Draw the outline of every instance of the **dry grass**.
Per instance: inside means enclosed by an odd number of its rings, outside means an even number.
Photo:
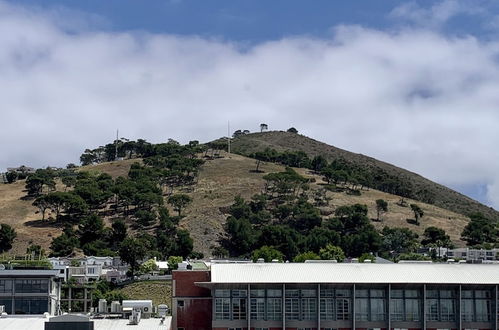
[[[170,307],[172,306],[171,302],[172,290],[171,285],[171,281],[140,281],[125,286],[118,290],[126,295],[129,299],[134,300],[143,300],[145,299],[153,301],[153,305],[166,304]]]
[[[197,185],[194,186],[194,191],[188,193],[193,199],[193,203],[187,207],[180,225],[190,231],[194,241],[194,250],[209,256],[212,246],[217,245],[223,231],[226,216],[220,209],[232,204],[235,196],[240,195],[246,199],[262,191],[264,184],[263,176],[268,173],[282,171],[285,167],[271,163],[262,164],[260,168],[265,173],[254,173],[255,160],[234,154],[225,157],[207,161],[201,168]],[[363,191],[361,196],[353,196],[342,193],[327,193],[332,199],[328,208],[332,211],[338,206],[358,203],[367,204],[370,218],[376,218],[375,200],[381,198],[389,202],[389,212],[383,216],[383,222],[373,222],[378,229],[386,225],[392,227],[406,227],[420,234],[429,226],[435,226],[445,229],[457,246],[464,245],[459,239],[462,230],[468,221],[466,217],[435,206],[417,202],[425,212],[420,226],[409,224],[405,219],[413,219],[413,214],[410,208],[404,208],[396,205],[399,197],[374,190]],[[30,242],[40,245],[48,250],[52,237],[60,235],[61,229],[54,226],[52,222],[40,222],[41,217],[31,204],[33,200],[21,200],[25,196],[24,181],[11,184],[0,184],[0,223],[7,223],[16,229],[18,235],[11,253],[23,254]],[[126,175],[132,163],[140,160],[135,159],[83,167],[82,169],[106,172],[113,176]],[[303,175],[315,178],[318,184],[322,178],[305,169],[296,169]],[[320,185],[312,184],[311,189],[319,189]],[[414,202],[408,199],[408,203]]]
[[[51,222],[42,222],[40,214],[36,213],[37,209],[31,205],[33,200],[25,200],[21,199],[27,194],[24,191],[25,180],[9,184],[0,184],[0,223],[10,224],[17,232],[17,237],[13,245],[13,249],[8,252],[22,256],[31,242],[41,245],[46,250],[48,250],[53,236],[58,236],[61,230],[52,226]]]
[[[499,212],[455,191],[439,184],[431,181],[417,174],[395,166],[361,154],[354,153],[338,148],[334,147],[299,134],[275,131],[262,133],[255,133],[241,136],[233,140],[232,147],[235,152],[247,155],[254,152],[263,150],[268,147],[280,151],[290,150],[297,151],[302,151],[306,153],[311,157],[321,155],[330,160],[342,158],[354,164],[368,168],[379,168],[405,183],[407,187],[412,186],[414,191],[426,190],[434,194],[435,198],[434,204],[440,207],[462,214],[469,214],[475,212],[480,212],[491,218],[499,219]]]
[[[78,171],[102,172],[106,173],[110,175],[114,178],[116,178],[120,176],[127,177],[129,171],[132,164],[137,162],[142,164],[142,159],[139,158],[135,159],[128,159],[120,161],[116,161],[99,164],[84,166],[80,167]]]

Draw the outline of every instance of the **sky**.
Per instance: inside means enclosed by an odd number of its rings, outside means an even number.
[[[450,187],[497,209],[499,203],[499,2],[490,0],[382,1],[206,0],[44,0],[0,0],[0,170],[23,164],[36,167],[59,166],[77,162],[83,150],[112,142],[118,127],[121,137],[159,142],[172,138],[183,143],[193,140],[204,142],[226,135],[228,120],[232,129],[258,131],[260,122],[268,124],[269,129],[284,130],[293,126],[302,134],[341,148],[371,156],[407,169]]]

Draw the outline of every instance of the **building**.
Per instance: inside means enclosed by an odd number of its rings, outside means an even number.
[[[128,266],[124,265],[119,257],[103,257],[87,256],[89,257],[77,258],[68,258],[58,257],[48,258],[54,270],[55,269],[59,271],[58,276],[66,281],[72,278],[77,282],[81,284],[96,281],[101,278],[109,281],[118,282],[126,279],[126,273],[128,270]]]
[[[59,308],[61,286],[57,278],[58,271],[50,270],[5,270],[0,270],[0,305],[5,306],[5,312],[10,315],[15,314],[42,314],[47,312],[54,316]]]
[[[499,307],[498,293],[499,277],[499,265],[489,264],[353,264],[318,263],[249,263],[245,264],[213,263],[209,271],[181,270],[173,272],[173,307],[174,315],[172,329],[250,329],[254,330],[263,329],[396,329],[498,329]]]
[[[499,260],[499,248],[492,249],[488,250],[481,249],[461,248],[454,249],[449,249],[445,251],[445,255],[449,258],[464,260],[471,261],[490,261]]]

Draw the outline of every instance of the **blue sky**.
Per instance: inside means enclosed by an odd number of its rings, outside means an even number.
[[[403,3],[427,9],[443,1],[406,1],[388,0],[376,1],[364,0],[342,1],[320,0],[309,1],[299,0],[254,0],[250,1],[234,0],[216,0],[212,1],[200,0],[79,0],[17,0],[10,3],[46,8],[75,10],[98,16],[101,20],[92,28],[96,28],[118,31],[147,31],[153,33],[167,33],[185,35],[197,35],[238,41],[259,42],[278,39],[294,35],[306,35],[322,38],[330,36],[332,27],[343,24],[355,24],[378,29],[389,29],[401,24],[408,25],[412,22],[398,20],[389,14]],[[441,29],[447,34],[472,34],[479,37],[489,37],[491,32],[489,28],[483,26],[483,13],[464,11],[451,16]],[[490,13],[499,12],[499,2],[488,0],[471,0],[469,1],[452,1],[466,4]]]
[[[63,165],[76,161],[84,149],[104,144],[112,139],[116,126],[128,138],[145,138],[156,143],[171,137],[184,142],[194,138],[204,141],[223,136],[228,119],[235,128],[257,130],[262,121],[272,129],[285,129],[294,125],[304,134],[333,145],[380,159],[411,170],[495,207],[499,208],[499,128],[499,2],[490,0],[396,1],[290,1],[88,0],[0,0],[0,89],[8,91],[0,101],[3,121],[11,123],[0,131],[0,139],[18,141],[3,147],[0,169],[25,163],[34,166]],[[46,145],[58,152],[45,153]]]

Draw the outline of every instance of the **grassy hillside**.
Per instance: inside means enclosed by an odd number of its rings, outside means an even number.
[[[480,212],[489,217],[499,219],[499,212],[453,190],[429,180],[417,174],[361,154],[354,153],[335,147],[326,144],[298,134],[274,131],[272,132],[256,133],[239,136],[232,141],[231,147],[234,152],[244,155],[249,155],[257,151],[262,151],[266,148],[271,148],[280,151],[292,150],[293,151],[302,151],[308,154],[311,158],[317,155],[322,155],[330,161],[337,159],[343,159],[353,164],[367,168],[375,169],[378,168],[393,176],[398,178],[405,186],[410,187],[415,191],[421,191],[425,190],[431,193],[434,197],[433,205],[461,214],[469,214],[473,212]]]
[[[139,281],[127,285],[118,290],[125,294],[130,300],[138,300],[149,299],[153,301],[153,305],[166,304],[171,307],[171,298],[172,294],[171,281]]]
[[[224,153],[224,157],[208,161],[201,167],[197,183],[189,194],[194,202],[187,207],[180,225],[190,231],[194,241],[194,249],[209,255],[212,246],[216,245],[223,232],[223,227],[226,217],[225,208],[233,203],[236,194],[248,199],[253,195],[261,192],[264,186],[263,176],[268,173],[282,171],[285,167],[272,163],[265,163],[260,168],[265,173],[254,173],[255,160],[236,154],[228,155]],[[418,202],[425,213],[420,226],[409,224],[406,220],[414,218],[410,208],[396,205],[399,197],[371,189],[370,191],[363,190],[361,196],[354,196],[343,193],[327,192],[331,200],[329,206],[321,208],[324,214],[329,214],[338,206],[360,203],[368,205],[370,218],[376,218],[375,199],[382,198],[389,202],[389,212],[385,215],[383,223],[373,222],[378,229],[385,225],[409,228],[421,235],[427,226],[436,226],[444,228],[456,245],[461,246],[465,244],[459,238],[462,230],[468,221],[467,217],[439,207]],[[32,200],[23,200],[24,180],[11,184],[0,184],[0,223],[7,223],[13,226],[18,234],[12,253],[23,254],[29,243],[39,244],[48,250],[52,237],[59,235],[61,231],[60,224],[56,225],[52,222],[40,222],[41,217],[31,205]],[[106,172],[114,176],[126,174],[131,164],[137,160],[125,160],[125,161],[105,163],[81,168],[81,170],[89,170]],[[296,169],[302,175],[315,178],[316,183],[311,184],[311,189],[320,189],[321,177],[305,169]]]

